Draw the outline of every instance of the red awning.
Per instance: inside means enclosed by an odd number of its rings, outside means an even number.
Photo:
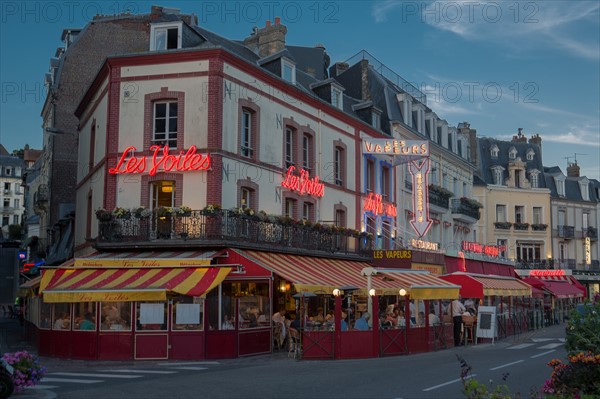
[[[461,286],[460,295],[465,298],[482,298],[486,296],[532,296],[531,286],[519,279],[505,276],[501,276],[483,275],[457,272],[452,274],[441,276],[439,277],[445,280]]]
[[[583,293],[580,289],[573,285],[566,282],[552,281],[545,281],[545,289],[549,291],[552,295],[559,299],[568,298],[579,298],[583,297]]]
[[[562,275],[555,275],[549,272],[546,276],[543,272],[535,275],[530,275],[531,277],[539,279],[545,282],[564,282],[570,285],[577,287],[583,294],[583,296],[587,295],[587,291],[584,285],[581,284],[576,278],[571,275],[564,274]]]

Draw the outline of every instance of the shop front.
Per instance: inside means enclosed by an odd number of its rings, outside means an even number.
[[[39,312],[30,321],[36,326],[38,333],[38,350],[41,355],[66,358],[119,360],[136,359],[205,359],[205,334],[207,323],[205,308],[206,294],[217,288],[232,270],[232,266],[210,266],[210,253],[189,252],[173,253],[165,252],[153,252],[120,254],[108,253],[73,260],[70,265],[44,269],[39,290],[41,297],[31,298]]]
[[[519,334],[529,330],[529,314],[528,310],[531,305],[532,287],[528,284],[517,278],[505,276],[498,276],[458,272],[439,277],[444,280],[461,286],[460,293],[463,300],[472,299],[476,309],[481,305],[495,308],[496,324],[495,338],[503,338],[509,335]]]
[[[577,304],[583,300],[584,296],[584,292],[576,286],[565,281],[557,280],[545,280],[534,277],[524,277],[522,280],[547,292],[543,305],[544,311],[544,323],[546,326],[559,323],[565,321],[568,317],[569,312],[574,309]]]

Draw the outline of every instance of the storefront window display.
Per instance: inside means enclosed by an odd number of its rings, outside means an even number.
[[[53,307],[53,316],[52,320],[53,330],[71,330],[71,303],[56,303]]]
[[[232,296],[239,298],[239,305],[238,320],[240,324],[239,328],[243,329],[270,326],[271,318],[271,309],[269,295],[269,284],[266,282],[262,283],[258,282],[234,282],[223,284],[224,297],[228,291]]]
[[[204,299],[187,296],[178,296],[172,299],[173,304],[172,309],[172,330],[186,330],[203,331],[203,317]]]
[[[167,308],[167,304],[163,302],[137,302],[136,307],[137,321],[136,328],[138,331],[143,330],[166,331],[168,318]]]
[[[80,303],[75,303],[73,306],[73,330],[91,331],[95,331],[97,326],[96,307],[96,302],[82,302]]]
[[[100,316],[101,320],[100,329],[102,331],[131,331],[131,309],[132,305],[131,302],[100,302]]]

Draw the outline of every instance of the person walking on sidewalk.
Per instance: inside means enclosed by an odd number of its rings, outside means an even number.
[[[460,346],[461,344],[462,315],[466,310],[464,306],[460,301],[461,298],[459,294],[458,299],[453,300],[451,304],[451,312],[453,319],[454,346]]]

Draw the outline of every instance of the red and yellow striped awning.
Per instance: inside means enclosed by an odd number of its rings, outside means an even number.
[[[191,296],[203,296],[222,282],[231,271],[231,267],[125,267],[127,268],[99,267],[97,268],[57,268],[43,270],[40,292],[44,294],[44,302],[78,302],[117,301],[166,300],[167,292]]]
[[[532,297],[532,290],[530,285],[519,279],[505,276],[487,275],[460,272],[456,272],[448,275],[440,276],[440,278],[461,286],[460,294],[464,298],[482,298],[485,296],[521,296]]]
[[[295,289],[300,292],[307,292],[331,294],[334,289],[349,286],[357,288],[360,293],[367,295],[368,279],[362,272],[367,268],[373,270],[370,264],[366,262],[265,252],[245,250],[235,250],[243,256],[294,284]],[[408,270],[389,272],[377,268],[377,274],[371,277],[371,288],[375,289],[378,295],[388,294],[397,295],[400,289],[404,288],[412,299],[452,299],[458,297],[459,287],[442,280],[426,271]]]

